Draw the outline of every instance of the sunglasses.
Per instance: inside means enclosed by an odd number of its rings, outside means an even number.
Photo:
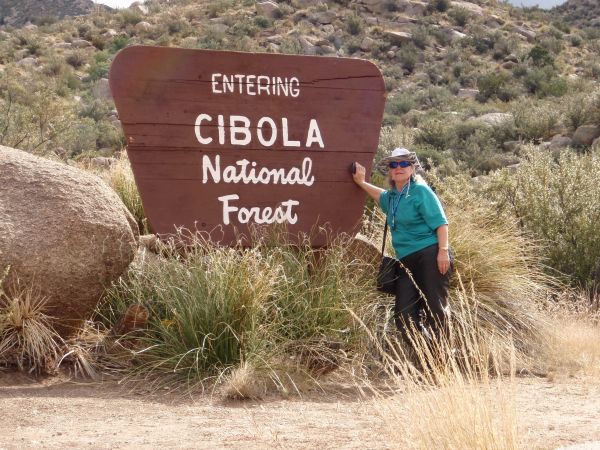
[[[398,167],[402,168],[406,168],[412,165],[410,162],[406,161],[392,161],[388,163],[389,168],[394,169]]]

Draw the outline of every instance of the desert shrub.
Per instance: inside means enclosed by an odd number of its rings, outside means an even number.
[[[97,131],[96,144],[97,148],[111,148],[117,150],[119,150],[125,146],[125,138],[121,127],[117,128],[113,125],[103,120],[97,123]]]
[[[52,84],[47,82],[47,78],[43,75],[26,77],[7,71],[4,75],[4,82],[0,90],[0,144],[33,152],[43,152],[49,142],[57,138],[68,129],[73,114],[70,107],[53,89]]]
[[[68,64],[77,69],[78,68],[84,65],[87,61],[87,55],[82,51],[74,51],[70,53],[65,57],[65,60]]]
[[[411,43],[402,46],[398,51],[396,55],[399,61],[403,68],[412,73],[419,59],[419,52],[416,47]]]
[[[105,180],[119,196],[136,221],[141,234],[147,234],[151,231],[145,214],[141,200],[133,175],[131,167],[125,153],[122,153],[115,164],[111,165],[110,170],[102,175]]]
[[[586,286],[593,286],[597,288],[600,284],[600,236],[597,232],[596,225],[600,219],[600,190],[595,179],[600,168],[600,157],[599,153],[577,154],[564,149],[555,160],[551,153],[538,151],[531,147],[514,175],[504,172],[497,175],[489,191],[494,197],[500,210],[508,212],[516,217],[521,225],[538,239],[545,243],[544,252],[551,267],[570,277],[571,281]]]
[[[550,97],[562,97],[568,90],[568,84],[566,80],[562,77],[556,76],[542,82],[539,87],[536,91],[537,96],[541,98]]]
[[[472,30],[472,34],[469,38],[465,39],[465,43],[469,44],[474,48],[477,53],[483,54],[493,48],[495,41],[485,29],[481,27],[476,27]]]
[[[220,30],[213,27],[208,27],[205,32],[198,40],[198,48],[205,49],[213,49],[217,50],[219,49],[223,49],[225,45],[225,34]]]
[[[372,299],[371,274],[364,270],[364,265],[348,257],[346,242],[335,243],[317,255],[306,243],[298,247],[260,243],[249,249],[223,247],[197,240],[180,255],[174,249],[170,257],[148,266],[142,271],[136,271],[109,291],[104,309],[109,319],[119,317],[128,304],[149,298],[150,320],[141,342],[145,348],[138,353],[139,363],[133,370],[181,377],[196,382],[246,361],[260,368],[273,368],[294,357],[298,364],[313,364],[318,355],[327,359],[332,351],[327,345],[333,343],[346,351],[357,351],[361,344],[358,338],[359,329],[350,310],[360,312]]]
[[[239,37],[245,36],[254,37],[258,33],[259,29],[254,22],[248,19],[244,19],[236,22],[231,28],[231,32],[235,35]]]
[[[560,119],[560,112],[553,103],[545,102],[535,102],[531,100],[522,100],[513,106],[513,113],[516,130],[519,137],[527,141],[547,138],[552,136],[555,128]]]
[[[346,25],[346,29],[348,33],[354,36],[359,35],[362,31],[364,27],[364,23],[362,18],[356,14],[352,14],[347,16],[345,21]]]
[[[87,117],[93,119],[96,123],[107,117],[112,108],[110,106],[108,102],[98,99],[90,99],[87,101],[83,102],[79,108],[78,113],[80,117]]]
[[[454,126],[454,120],[449,120],[448,117],[435,116],[422,121],[419,125],[419,132],[416,137],[415,141],[416,143],[430,146],[438,150],[445,150],[449,148],[452,148],[456,141],[456,138]]]
[[[421,107],[431,109],[438,109],[447,110],[454,99],[454,96],[446,86],[431,86],[420,91],[416,92],[414,96],[415,100]]]
[[[393,97],[389,98],[386,102],[386,110],[389,114],[398,115],[402,115],[409,111],[415,107],[415,102],[410,96],[403,93],[398,93]]]
[[[417,47],[422,50],[423,50],[428,46],[431,39],[431,35],[428,28],[424,25],[419,25],[412,29],[412,38],[411,42]]]
[[[46,300],[34,287],[24,287],[17,283],[4,289],[3,285],[5,273],[0,273],[0,364],[7,366],[15,366],[20,370],[29,372],[42,373],[52,372],[58,357],[61,342],[60,338],[51,325],[51,319],[45,306]]]
[[[71,156],[75,156],[85,151],[95,150],[97,133],[95,121],[89,118],[83,118],[78,120],[74,120],[70,125],[68,129],[56,139],[57,144],[63,147]]]
[[[269,18],[262,16],[256,16],[254,20],[254,22],[258,27],[263,28],[268,28],[272,26],[272,22]]]
[[[299,55],[303,53],[302,47],[298,39],[292,36],[287,36],[282,39],[280,46],[280,52],[284,54],[297,54]]]
[[[454,7],[448,11],[448,14],[453,21],[456,26],[464,27],[467,23],[471,17],[470,11],[465,8],[459,7]]]
[[[533,65],[537,67],[552,66],[554,65],[554,60],[550,53],[548,49],[539,45],[534,45],[536,46],[532,47],[527,56],[531,60]]]
[[[429,9],[432,11],[442,12],[446,12],[450,7],[451,3],[450,0],[429,0]]]
[[[501,59],[507,56],[513,52],[517,44],[514,40],[503,37],[500,37],[494,44],[492,53],[492,57],[497,60]]]
[[[129,44],[130,38],[127,36],[122,35],[118,35],[113,38],[110,45],[110,51],[114,53],[124,48]]]
[[[108,53],[103,51],[104,52],[96,52],[91,63],[89,68],[87,70],[87,76],[85,80],[91,82],[96,81],[107,76],[109,71],[111,62]]]
[[[551,36],[547,36],[542,39],[540,43],[541,46],[549,51],[552,55],[559,55],[563,48],[563,44],[564,40],[561,34],[561,37]]]
[[[583,40],[581,36],[576,34],[569,36],[569,41],[572,47],[581,47]]]
[[[509,75],[503,72],[492,72],[478,78],[477,82],[477,86],[479,90],[478,101],[485,102],[490,99],[497,98],[508,102],[512,97],[511,91],[507,88],[511,80]]]
[[[217,1],[212,1],[208,7],[207,13],[209,18],[215,18],[233,6],[234,2],[231,0],[215,0]]]
[[[141,12],[136,9],[128,8],[124,8],[117,11],[117,19],[121,25],[122,29],[129,25],[135,25],[142,21],[143,21],[143,16]]]

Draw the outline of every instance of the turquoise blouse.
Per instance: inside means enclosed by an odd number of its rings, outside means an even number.
[[[396,254],[396,258],[401,259],[428,246],[438,243],[437,228],[448,223],[444,210],[437,196],[427,184],[418,182],[412,182],[400,192],[395,188],[382,192],[379,199],[379,205],[386,215],[392,238],[392,243]]]

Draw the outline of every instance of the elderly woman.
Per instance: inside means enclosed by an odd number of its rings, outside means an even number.
[[[386,215],[386,219],[391,232],[392,242],[397,258],[400,262],[400,272],[396,281],[396,294],[394,316],[396,325],[401,332],[409,325],[422,330],[428,337],[430,329],[437,335],[440,329],[446,330],[449,311],[447,298],[451,265],[448,240],[448,222],[439,199],[427,184],[416,172],[422,169],[415,153],[403,148],[395,148],[390,156],[381,160],[377,167],[380,172],[387,174],[391,188],[384,190],[365,181],[365,168],[357,163],[353,176],[355,183],[377,202]]]

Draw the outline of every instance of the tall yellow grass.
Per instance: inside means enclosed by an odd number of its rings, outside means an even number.
[[[449,337],[441,337],[433,342],[429,341],[419,332],[413,329],[409,334],[408,342],[388,342],[387,349],[383,351],[385,366],[389,376],[383,387],[372,387],[379,398],[380,413],[386,425],[388,442],[393,448],[424,449],[515,449],[519,447],[514,398],[514,350],[508,355],[513,343],[511,333],[493,333],[482,327],[473,313],[469,312],[474,299],[463,289],[455,301],[455,307],[463,315],[463,320],[454,327]],[[388,392],[396,392],[391,397]]]

